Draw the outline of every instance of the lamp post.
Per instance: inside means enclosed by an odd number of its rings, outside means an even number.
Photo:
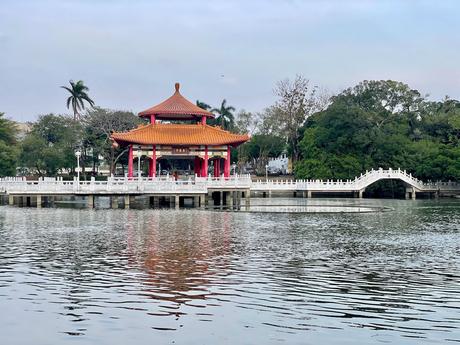
[[[80,169],[80,163],[81,151],[79,150],[78,149],[75,153],[75,154],[77,161],[77,166],[76,170],[77,174],[77,190],[79,187],[81,167]]]
[[[97,173],[99,173],[99,170],[101,166],[104,163],[102,163],[104,158],[103,156],[99,154],[98,156],[98,160]]]

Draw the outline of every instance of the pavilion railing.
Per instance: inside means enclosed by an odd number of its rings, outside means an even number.
[[[93,178],[88,181],[78,181],[75,179],[70,181],[66,181],[61,178],[43,178],[33,181],[29,181],[24,178],[6,178],[0,179],[0,192],[17,193],[41,193],[45,194],[50,193],[56,194],[81,193],[153,193],[157,192],[162,193],[172,192],[195,193],[207,193],[208,188],[250,188],[251,182],[249,174],[240,176],[235,175],[227,178],[223,177],[215,178],[211,177],[203,178],[190,178],[183,180],[176,180],[172,177],[166,176],[162,177],[148,178],[109,177],[106,181],[97,181]]]

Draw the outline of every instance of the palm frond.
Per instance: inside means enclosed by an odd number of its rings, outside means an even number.
[[[85,109],[85,106],[82,98],[78,98],[78,100],[77,98],[79,105],[80,103],[81,109]]]
[[[61,86],[61,88],[63,88],[70,92],[71,94],[75,94],[74,93],[73,89],[70,88],[65,86]]]
[[[82,80],[75,81],[69,80],[70,87],[64,86],[60,87],[66,89],[71,95],[66,101],[67,109],[71,105],[76,119],[78,114],[79,116],[79,111],[85,109],[85,103],[84,101],[88,102],[91,107],[94,107],[95,102],[91,99],[87,93],[89,89]]]

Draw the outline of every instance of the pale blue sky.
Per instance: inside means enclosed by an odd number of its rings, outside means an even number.
[[[174,82],[180,81],[182,93],[192,101],[198,99],[216,105],[224,98],[237,108],[258,111],[271,104],[275,99],[272,91],[275,81],[301,73],[315,83],[335,93],[364,79],[393,79],[403,81],[436,99],[447,95],[460,99],[460,1],[374,0],[284,0],[167,1],[101,0],[0,0],[0,111],[6,112],[8,117],[21,121],[33,120],[40,114],[52,112],[65,113],[66,90],[58,88],[70,79],[82,79],[90,88],[90,94],[101,107],[132,110],[136,113],[161,101],[173,92]]]

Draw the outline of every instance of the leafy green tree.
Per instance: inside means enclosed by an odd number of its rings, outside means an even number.
[[[278,157],[282,153],[285,148],[285,142],[283,138],[274,135],[264,134],[255,134],[250,141],[241,146],[241,150],[238,158],[244,162],[252,161],[255,163],[256,173],[263,174],[265,170],[265,165],[267,164],[270,157]]]
[[[426,136],[433,138],[438,138],[442,143],[447,144],[458,145],[460,137],[460,102],[447,98],[440,102],[429,102],[426,108],[427,110],[421,118],[421,127]]]
[[[71,105],[74,115],[74,120],[78,119],[80,115],[80,111],[85,109],[85,100],[92,108],[94,105],[94,101],[89,97],[88,93],[89,89],[81,79],[75,83],[74,81],[70,80],[70,88],[66,86],[62,86],[60,87],[66,89],[71,95],[67,99],[66,105],[69,110]]]
[[[0,112],[0,177],[9,176],[16,176],[16,167],[18,155],[17,141],[16,139],[18,132],[16,126],[14,122],[5,118],[4,117],[4,113]]]
[[[303,138],[299,144],[302,160],[295,165],[296,176],[302,178],[351,179],[370,168],[402,168],[425,180],[458,180],[460,176],[459,161],[460,161],[458,140],[460,131],[460,109],[458,101],[447,99],[441,102],[428,102],[417,91],[402,83],[393,81],[365,81],[332,98],[332,103],[327,109],[312,116],[305,122]]]
[[[73,170],[76,164],[75,155],[76,149],[81,145],[82,131],[81,125],[72,119],[62,115],[47,114],[40,116],[38,120],[33,124],[32,129],[25,137],[21,144],[20,162],[22,166],[36,171],[40,175],[55,176],[59,171],[63,172],[65,171],[69,172]]]

